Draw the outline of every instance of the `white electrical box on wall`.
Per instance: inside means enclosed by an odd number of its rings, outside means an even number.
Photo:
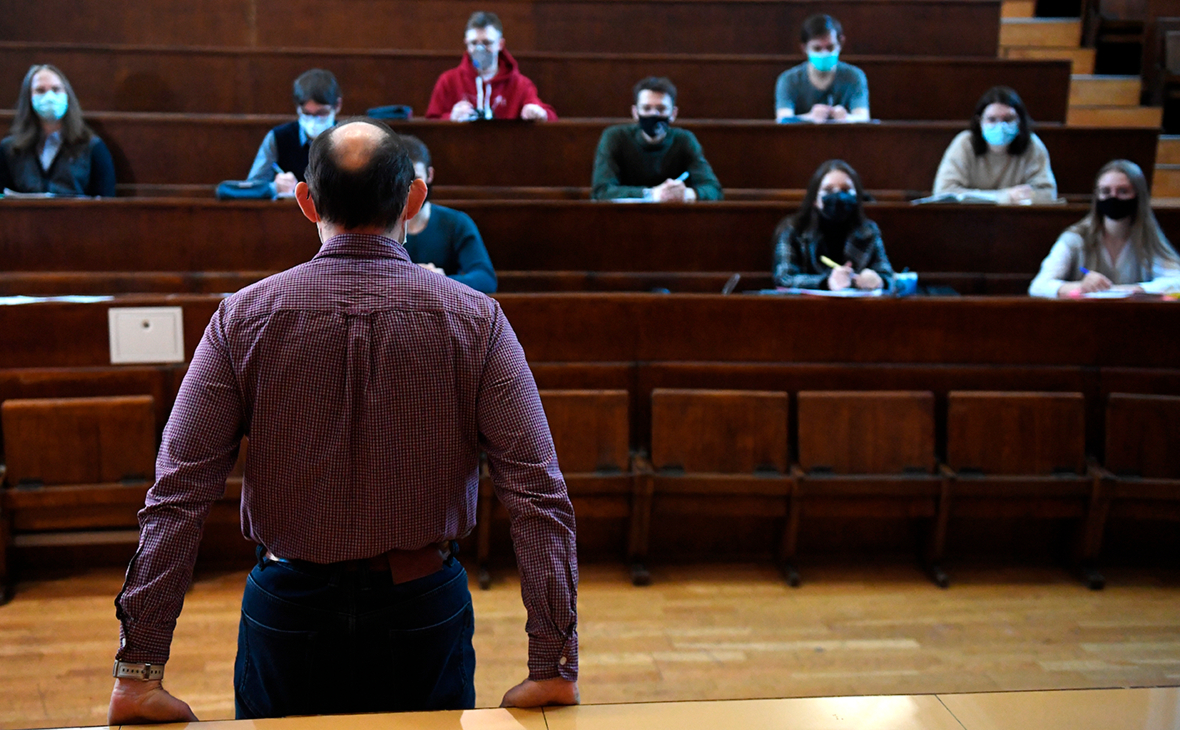
[[[108,310],[111,364],[184,362],[184,345],[182,307],[142,307],[138,308],[112,308]]]

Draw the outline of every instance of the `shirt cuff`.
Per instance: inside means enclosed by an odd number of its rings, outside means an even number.
[[[565,642],[533,636],[529,637],[529,680],[536,681],[559,678],[569,681],[576,681],[578,677],[578,637],[575,629]]]
[[[155,665],[163,665],[168,661],[170,654],[170,646],[173,632],[171,628],[167,629],[152,629],[140,626],[133,631],[129,632],[125,628],[121,630],[122,645],[116,654],[116,660],[134,663],[147,663]]]

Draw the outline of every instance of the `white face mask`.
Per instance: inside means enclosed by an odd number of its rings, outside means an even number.
[[[300,127],[309,140],[315,139],[318,135],[334,126],[335,122],[335,112],[333,111],[324,117],[299,113],[298,120]]]

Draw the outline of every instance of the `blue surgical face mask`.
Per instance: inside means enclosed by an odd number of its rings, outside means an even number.
[[[981,132],[984,139],[988,144],[997,147],[1003,147],[1008,145],[1018,136],[1020,129],[1020,125],[1018,121],[1012,121],[1010,122],[986,122],[981,124]]]
[[[301,128],[305,135],[310,139],[314,139],[320,134],[334,126],[335,122],[335,112],[333,111],[325,116],[319,116],[300,113],[298,121]]]
[[[32,105],[35,112],[43,119],[50,121],[60,120],[65,114],[68,108],[68,97],[65,92],[49,91],[39,94],[32,94]]]
[[[838,62],[839,54],[839,50],[828,52],[819,52],[807,51],[809,61],[815,70],[819,72],[830,72],[835,68]]]

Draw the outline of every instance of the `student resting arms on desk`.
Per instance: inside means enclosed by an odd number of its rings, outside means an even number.
[[[861,69],[838,60],[845,41],[841,24],[829,15],[810,16],[803,24],[801,36],[801,49],[809,60],[782,73],[777,80],[775,94],[777,121],[797,119],[818,123],[829,122],[864,122],[870,119],[867,78]]]
[[[1151,209],[1147,181],[1139,166],[1127,160],[1115,160],[1106,164],[1098,174],[1091,210],[1085,218],[1062,233],[1042,263],[1040,271],[1031,284],[1028,294],[1043,297],[1073,297],[1112,289],[1152,293],[1180,289],[1180,258],[1161,230]]]
[[[429,202],[429,194],[418,214],[408,222],[405,247],[412,261],[422,267],[487,294],[495,293],[497,286],[497,279],[489,257],[477,227],[468,214]],[[401,139],[415,170],[415,177],[429,186],[433,183],[434,171],[429,150],[421,140],[411,135],[403,135]]]
[[[655,202],[686,202],[718,200],[722,198],[721,186],[705,157],[700,144],[691,131],[671,127],[677,116],[676,88],[668,78],[646,77],[633,88],[632,116],[636,123],[608,127],[603,133],[598,146],[592,176],[592,200],[643,199]]]
[[[343,102],[340,86],[332,73],[322,69],[312,69],[298,76],[293,85],[293,96],[298,120],[275,127],[267,133],[257,153],[248,177],[249,181],[274,183],[276,194],[284,196],[292,195],[298,182],[303,182],[309,158],[310,145],[318,135],[334,126]]]
[[[64,75],[52,65],[33,65],[25,75],[19,94],[13,122],[9,135],[0,140],[0,189],[7,188],[23,193],[48,193],[67,196],[115,197],[116,183],[112,157],[105,143],[86,125],[75,92]]]
[[[854,169],[842,160],[829,160],[819,167],[810,181],[800,210],[793,216],[783,220],[774,234],[775,248],[774,282],[778,287],[839,290],[854,287],[865,290],[889,288],[893,274],[877,225],[865,217],[861,180]],[[833,268],[825,264],[821,258],[827,258],[840,265]]]
[[[470,17],[465,29],[464,40],[466,51],[458,67],[445,72],[437,79],[425,116],[429,119],[448,119],[459,122],[481,119],[517,119],[537,121],[552,121],[558,119],[554,108],[540,99],[535,84],[520,72],[515,59],[506,51],[502,23],[496,14],[488,12],[475,12]]]
[[[982,96],[977,105],[968,130],[955,137],[945,152],[937,172],[933,191],[935,195],[948,192],[998,194],[997,202],[1002,205],[1052,201],[1056,198],[1057,190],[1048,152],[1043,143],[1031,130],[1031,121],[1023,102],[1015,91],[1006,87],[993,87]]]

